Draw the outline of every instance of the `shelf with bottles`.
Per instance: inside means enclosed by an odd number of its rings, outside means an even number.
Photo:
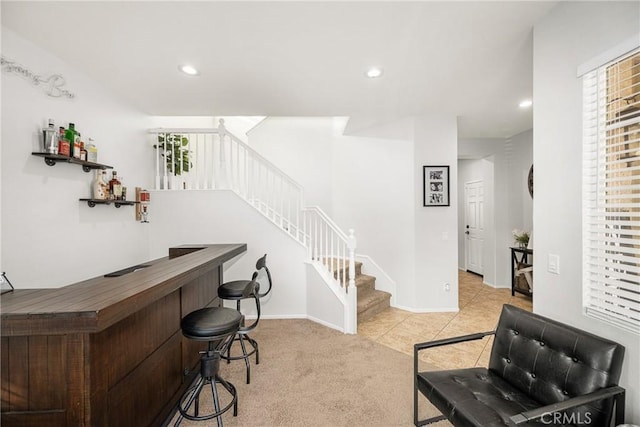
[[[99,204],[103,204],[107,205],[114,204],[116,208],[120,208],[122,206],[132,206],[139,202],[127,200],[105,199],[100,199],[82,198],[78,201],[87,202],[88,206],[92,208]]]
[[[43,157],[46,164],[50,166],[54,166],[58,162],[64,162],[68,163],[81,165],[84,172],[90,172],[91,170],[102,169],[113,169],[113,167],[108,165],[87,161],[78,159],[78,158],[66,156],[67,155],[56,154],[44,152],[32,152],[32,155],[36,156]]]

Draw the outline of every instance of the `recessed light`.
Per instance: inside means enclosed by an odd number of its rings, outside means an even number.
[[[366,76],[373,79],[374,78],[378,78],[382,76],[383,72],[383,70],[381,68],[377,67],[371,67],[365,72]]]
[[[190,65],[182,65],[178,67],[179,70],[186,74],[191,76],[195,76],[199,75],[199,73],[197,69]]]
[[[532,100],[528,99],[525,99],[519,103],[519,107],[522,108],[527,108],[531,106],[532,106]]]

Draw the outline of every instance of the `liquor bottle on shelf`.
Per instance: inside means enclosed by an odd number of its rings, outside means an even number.
[[[73,146],[73,157],[79,159],[81,158],[81,135],[79,132],[75,132]]]
[[[58,154],[58,132],[56,131],[53,119],[49,119],[47,128],[43,129],[43,148],[45,152],[52,154]]]
[[[102,188],[103,192],[105,196],[104,199],[110,199],[111,197],[111,193],[109,188],[109,184],[107,180],[107,178],[106,171],[102,170],[101,173],[100,180],[100,184]]]
[[[59,129],[59,131],[58,154],[66,156],[70,156],[70,145],[69,141],[66,137],[66,132],[65,128],[61,126]]]
[[[92,198],[94,199],[103,200],[107,199],[106,184],[103,180],[103,174],[106,172],[102,171],[96,170],[95,178],[92,184]]]
[[[121,182],[118,180],[116,171],[112,171],[112,178],[109,182],[109,189],[110,199],[116,200],[120,200],[122,195],[122,191]]]
[[[98,153],[97,147],[93,144],[93,140],[94,139],[90,138],[88,139],[89,143],[87,147],[86,146],[87,152],[87,161],[95,163],[97,163],[97,151]]]
[[[74,144],[76,131],[75,130],[75,124],[70,122],[68,127],[65,131],[65,138],[69,143],[69,156],[73,158],[74,150]]]
[[[81,141],[80,144],[80,160],[85,161],[87,160],[87,149],[86,151],[84,142]]]

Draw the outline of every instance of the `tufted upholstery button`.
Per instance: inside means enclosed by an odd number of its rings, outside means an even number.
[[[576,357],[574,357],[572,358],[573,362],[578,362],[578,358]]]
[[[519,331],[515,330],[514,329],[514,334],[517,335],[519,335]]]
[[[511,363],[511,361],[508,357],[506,360],[507,363]]]
[[[531,373],[531,377],[534,378],[536,378],[536,374],[535,373]]]
[[[568,392],[565,390],[564,390],[561,392],[565,395],[568,395]]]
[[[540,344],[540,346],[545,346],[545,343],[541,341]]]

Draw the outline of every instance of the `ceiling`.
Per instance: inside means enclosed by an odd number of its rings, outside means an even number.
[[[349,130],[354,131],[408,116],[424,114],[446,114],[459,116],[459,136],[465,138],[507,137],[532,128],[532,111],[517,108],[520,100],[532,97],[532,30],[534,23],[554,6],[555,2],[500,1],[496,2],[340,2],[287,2],[145,1],[123,2],[39,2],[1,1],[2,25],[66,61],[149,115],[278,116],[350,116]],[[178,72],[178,64],[190,63],[200,71],[199,77],[188,77]],[[385,74],[379,79],[364,78],[364,71],[371,65],[382,66]]]

